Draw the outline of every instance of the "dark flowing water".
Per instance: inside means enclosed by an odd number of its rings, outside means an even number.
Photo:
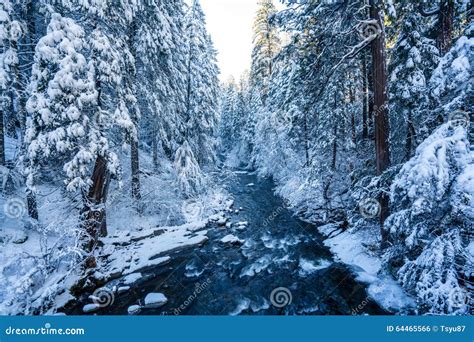
[[[204,246],[185,249],[172,254],[170,263],[142,272],[143,278],[132,286],[129,292],[117,296],[113,305],[100,310],[99,314],[125,315],[129,306],[143,303],[145,296],[152,291],[166,294],[169,303],[158,309],[142,309],[140,315],[217,315],[240,314],[271,315],[296,314],[335,315],[366,314],[388,314],[368,298],[365,285],[357,281],[349,267],[334,261],[330,252],[323,244],[323,239],[315,227],[296,218],[285,206],[282,200],[273,194],[273,183],[269,180],[258,179],[255,175],[236,171],[221,181],[235,200],[234,209],[244,208],[240,213],[226,213],[233,224],[232,228],[223,228],[214,223],[209,224],[209,240]],[[245,241],[242,245],[223,244],[220,240],[230,233]],[[91,300],[77,302],[69,313],[80,314],[82,306]],[[248,221],[248,227],[240,229],[234,224],[240,221]]]

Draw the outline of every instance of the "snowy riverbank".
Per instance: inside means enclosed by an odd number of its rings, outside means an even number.
[[[373,251],[371,251],[371,246],[376,248],[377,242],[373,234],[368,230],[350,230],[342,231],[337,224],[329,224],[318,227],[319,232],[326,236],[325,244],[331,251],[334,255],[336,260],[351,266],[359,281],[368,284],[368,296],[380,305],[387,310],[396,314],[401,314],[415,311],[415,302],[402,288],[395,280],[383,270],[381,258]]]

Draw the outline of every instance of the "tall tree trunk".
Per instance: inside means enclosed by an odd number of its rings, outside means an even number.
[[[376,169],[377,175],[381,175],[390,166],[389,145],[389,125],[388,108],[387,85],[388,73],[387,75],[386,54],[384,24],[380,14],[381,9],[379,0],[370,0],[370,9],[371,19],[375,20],[380,30],[380,32],[372,43],[373,77],[374,100],[375,118],[374,116],[375,130],[376,160]],[[382,194],[380,200],[381,208],[380,221],[382,226],[381,232],[382,236],[382,246],[385,246],[388,238],[387,232],[383,227],[385,221],[389,214],[389,202],[387,194]]]
[[[131,136],[131,192],[132,198],[137,200],[141,199],[140,186],[140,178],[139,155],[139,115],[137,111],[137,108],[133,107],[132,120],[137,132],[135,137]],[[136,36],[137,29],[137,22],[138,21],[134,20],[131,26],[131,30],[129,43],[131,52],[135,59],[135,65],[130,72],[130,82],[136,82],[138,66],[137,67],[138,56],[134,44]]]
[[[4,139],[5,135],[4,122],[4,113],[3,106],[4,105],[0,104],[0,164],[1,166],[5,166],[5,160],[6,162],[5,153],[5,144]],[[4,100],[0,98],[0,102]]]
[[[363,106],[362,111],[363,109],[362,116],[362,139],[365,139],[364,140],[368,138],[368,121],[369,103],[369,99],[368,78],[367,61],[366,56],[366,52],[364,51],[362,55],[363,56],[362,61],[362,66],[363,88]]]
[[[332,160],[331,167],[333,171],[336,170],[337,162],[337,124],[338,126],[337,120],[334,120],[333,133]],[[337,89],[334,94],[334,109],[338,108],[337,107]]]
[[[437,46],[440,51],[442,55],[446,54],[450,49],[452,45],[453,20],[454,16],[454,0],[441,0],[438,16],[438,27],[437,42]]]
[[[373,61],[371,65],[371,70],[367,72],[368,84],[368,128],[370,136],[370,137],[373,141],[375,138],[375,123],[374,116],[375,118],[374,93],[374,87],[373,66]]]
[[[351,133],[352,143],[355,145],[357,141],[356,132],[356,122],[354,109],[351,109]],[[352,87],[350,87],[349,90],[350,103],[354,103],[355,102],[355,98],[354,91]]]
[[[156,131],[154,130],[152,134],[153,134],[152,139],[152,152],[153,166],[156,171],[158,168],[158,141]]]
[[[405,150],[405,161],[407,161],[411,158],[412,154],[412,150],[413,142],[415,134],[415,129],[413,125],[413,123],[412,114],[410,110],[408,115],[407,122],[408,120],[407,127],[407,132]]]
[[[85,249],[91,252],[96,245],[99,237],[103,237],[107,235],[106,213],[105,203],[106,203],[108,188],[110,180],[110,176],[107,167],[107,161],[103,156],[98,156],[96,160],[91,180],[93,181],[88,193],[84,197],[84,207],[83,212],[84,226],[87,236],[85,243]]]
[[[27,190],[27,205],[28,215],[33,219],[38,220],[39,218],[36,196],[35,195],[33,191]]]
[[[132,197],[137,200],[141,199],[140,186],[140,179],[139,175],[140,171],[139,164],[139,149],[138,138],[136,139],[132,139],[131,144],[131,161],[132,183]]]
[[[304,120],[303,124],[304,134],[304,145],[305,151],[306,165],[308,168],[310,164],[309,149],[309,134],[308,130],[307,113],[309,111],[304,111],[303,120]]]

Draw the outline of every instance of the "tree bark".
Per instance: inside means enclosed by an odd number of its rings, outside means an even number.
[[[27,191],[27,207],[28,213],[31,218],[38,221],[39,217],[37,205],[36,197],[34,193],[32,191],[28,190]]]
[[[5,134],[4,125],[4,113],[2,104],[0,103],[0,164],[1,166],[5,166],[6,159],[5,156],[5,145],[4,138]],[[0,101],[4,100],[0,98]]]
[[[363,56],[362,61],[362,66],[363,88],[363,106],[362,111],[363,109],[362,116],[362,139],[365,139],[364,140],[368,138],[368,121],[369,101],[368,76],[366,54],[365,50],[362,55]]]
[[[355,113],[353,109],[351,111],[351,133],[352,143],[355,145],[357,141],[356,130],[356,124]],[[355,102],[355,98],[354,91],[352,87],[350,87],[349,90],[350,102],[353,103]]]
[[[107,161],[103,156],[98,156],[96,160],[91,180],[92,180],[92,184],[88,193],[84,198],[84,208],[83,210],[84,226],[87,236],[85,243],[85,249],[88,251],[92,251],[97,244],[98,237],[103,237],[107,235],[106,212],[105,205],[107,197],[108,188],[110,181],[110,176],[107,167]]]
[[[304,133],[304,145],[305,151],[306,165],[308,168],[310,164],[309,147],[309,135],[308,128],[307,115],[307,111],[304,111],[303,119],[304,121],[303,125]]]
[[[437,42],[437,46],[441,54],[442,55],[446,54],[450,49],[452,45],[453,20],[454,16],[454,0],[443,0],[440,4],[438,15],[438,27]]]
[[[387,81],[388,77],[386,61],[386,53],[384,24],[380,14],[380,0],[370,0],[370,11],[371,19],[376,21],[380,32],[372,43],[372,56],[373,64],[372,68],[374,96],[374,113],[376,156],[376,170],[378,176],[390,167],[389,144],[389,123],[388,110]],[[382,247],[386,245],[388,238],[387,231],[382,227],[389,214],[389,202],[387,194],[382,194],[379,200],[381,205],[380,224],[381,222]]]
[[[331,166],[332,170],[336,170],[337,162],[337,120],[334,120],[333,133],[333,142],[332,161]],[[334,94],[334,109],[338,108],[337,107],[337,89]]]
[[[407,127],[406,145],[405,148],[405,161],[407,161],[411,158],[412,154],[412,150],[413,142],[415,134],[415,129],[413,125],[412,115],[411,114],[411,110],[408,115],[407,122],[408,120]]]
[[[386,62],[385,38],[383,22],[379,12],[378,0],[371,0],[371,18],[377,21],[380,28],[380,33],[372,43],[372,52],[373,64],[372,68],[374,96],[374,115],[375,127],[376,149],[376,157],[377,175],[381,175],[390,165],[389,148],[389,124],[388,109],[387,82],[388,76]]]
[[[133,139],[132,137],[131,146],[131,161],[132,183],[132,197],[137,200],[141,199],[140,186],[140,179],[139,174],[140,170],[139,165],[139,148],[138,139]]]
[[[157,138],[156,133],[153,133],[152,142],[152,150],[153,166],[156,171],[158,168],[158,142]]]

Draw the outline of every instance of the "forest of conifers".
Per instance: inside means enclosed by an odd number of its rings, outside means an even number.
[[[279,11],[271,0],[259,0],[254,25],[253,50],[248,72],[239,79],[219,82],[218,53],[207,30],[205,14],[198,0],[96,0],[2,0],[0,7],[0,199],[0,315],[93,312],[114,310],[113,301],[127,303],[111,313],[132,314],[173,305],[183,314],[251,314],[262,310],[270,314],[354,313],[356,304],[347,299],[347,309],[335,309],[328,304],[308,312],[312,299],[302,294],[298,284],[267,283],[267,276],[292,269],[298,277],[321,279],[324,269],[340,261],[367,292],[367,297],[385,312],[463,315],[473,313],[474,270],[474,239],[473,88],[472,75],[474,36],[471,0],[336,0],[280,1],[285,8]],[[164,279],[159,270],[178,271],[184,267],[182,277],[205,284],[195,263],[184,250],[207,254],[237,253],[230,264],[205,262],[202,272],[215,298],[227,290],[217,286],[217,273],[228,272],[229,288],[248,286],[234,279],[261,278],[270,291],[282,285],[292,297],[283,311],[266,311],[279,306],[263,291],[259,298],[237,297],[226,311],[213,302],[212,308],[200,309],[209,298],[196,296],[184,306],[174,296],[176,283],[152,290],[146,281]],[[275,219],[286,210],[313,228],[276,238],[286,223]],[[322,259],[301,254],[305,249],[291,239],[307,243],[306,236],[320,240],[332,256]],[[271,202],[281,198],[284,207],[258,208]],[[272,258],[272,249],[285,250],[287,258]],[[104,304],[98,289],[113,298]],[[271,195],[262,191],[268,179]],[[255,174],[257,181],[244,181]]]

